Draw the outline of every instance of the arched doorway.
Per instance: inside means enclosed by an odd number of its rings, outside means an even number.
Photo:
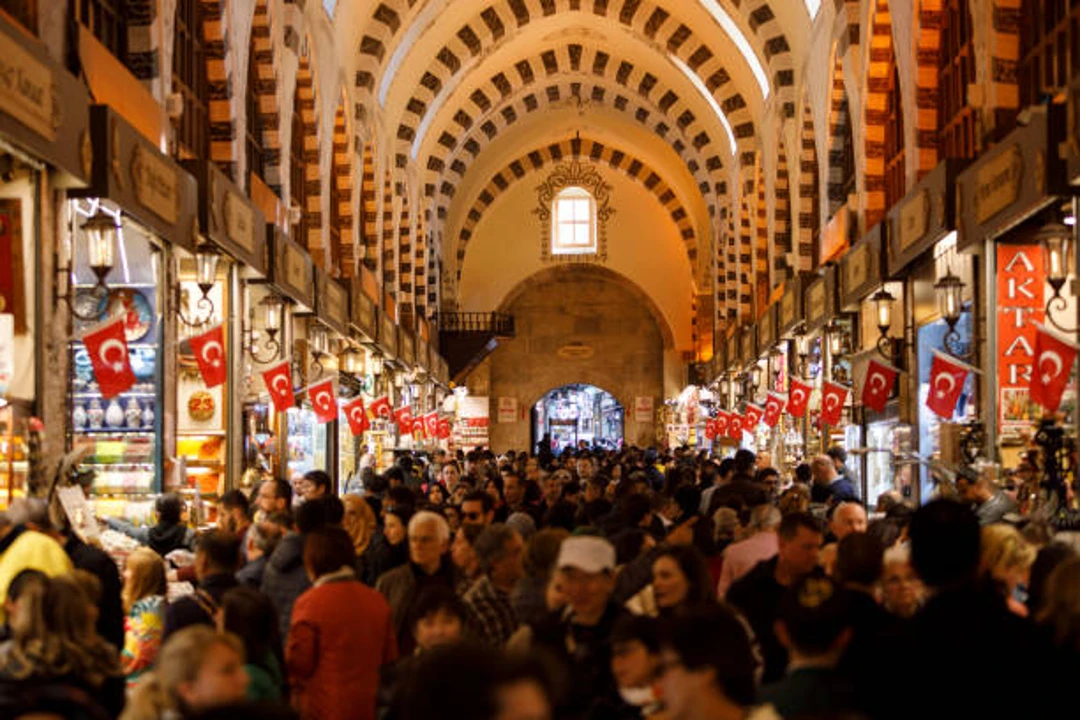
[[[607,391],[593,385],[576,383],[555,388],[540,398],[531,410],[532,424],[532,443],[534,448],[547,437],[550,441],[552,450],[557,454],[567,447],[576,448],[583,443],[590,448],[596,446],[611,449],[621,448],[624,437],[624,409],[615,397]]]

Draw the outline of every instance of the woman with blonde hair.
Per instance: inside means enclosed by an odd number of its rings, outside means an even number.
[[[91,619],[89,600],[77,581],[69,576],[58,576],[28,588],[11,620],[12,637],[0,645],[0,681],[18,687],[64,686],[89,694],[114,718],[124,705],[124,685],[116,650],[98,635]]]
[[[982,527],[980,539],[980,573],[996,584],[1004,594],[1009,608],[1012,612],[1022,617],[1027,617],[1028,611],[1021,594],[1022,588],[1027,586],[1031,568],[1037,554],[1035,548],[1024,539],[1018,530],[1011,526],[1002,524],[995,524]]]
[[[163,645],[154,669],[143,676],[133,692],[120,720],[159,720],[165,717],[181,718],[210,709],[244,701],[249,679],[243,668],[244,659],[242,642],[231,633],[220,633],[206,625],[194,625],[173,633]]]
[[[353,542],[354,550],[357,557],[361,557],[369,546],[377,524],[375,515],[369,504],[361,497],[357,495],[346,495],[342,498],[344,506],[343,527],[348,533]]]
[[[125,640],[122,655],[123,667],[129,686],[137,682],[142,673],[153,665],[161,645],[166,601],[166,569],[162,557],[148,548],[137,548],[126,559],[123,574],[122,602],[125,613]]]

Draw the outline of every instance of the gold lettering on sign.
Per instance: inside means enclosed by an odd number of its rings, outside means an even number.
[[[131,173],[134,191],[138,202],[167,223],[176,223],[178,215],[178,179],[176,170],[168,161],[145,149],[140,145],[136,145],[132,156]]]
[[[870,248],[868,244],[863,244],[850,252],[844,264],[845,284],[845,292],[850,292],[859,287],[868,280],[869,270],[869,260]]]
[[[285,245],[284,257],[285,263],[285,279],[287,284],[300,291],[305,292],[309,291],[309,286],[308,265],[303,254],[301,252],[290,245]]]
[[[254,233],[254,213],[251,207],[233,192],[226,192],[224,203],[225,233],[230,240],[251,253],[255,252],[254,244],[255,240]]]
[[[0,108],[37,134],[50,141],[55,141],[60,118],[58,101],[52,70],[6,35],[0,35]]]
[[[806,297],[806,312],[807,318],[813,321],[817,321],[824,316],[826,308],[825,293],[825,282],[818,282],[808,289]]]
[[[924,236],[928,228],[929,217],[931,210],[928,190],[924,189],[903,205],[899,213],[897,233],[899,250],[904,250],[908,248]]]
[[[974,207],[976,222],[981,225],[999,212],[1015,202],[1019,195],[1023,173],[1023,155],[1019,145],[1014,145],[985,163],[976,172],[974,195]]]

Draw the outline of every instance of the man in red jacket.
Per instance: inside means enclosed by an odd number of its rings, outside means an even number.
[[[313,586],[298,598],[293,610],[286,648],[286,662],[294,707],[304,720],[374,720],[376,716],[376,698],[382,666],[397,660],[398,652],[390,608],[381,594],[358,581],[352,568],[355,560],[351,538],[339,527],[328,527],[312,532],[306,539],[304,551],[305,568]]]

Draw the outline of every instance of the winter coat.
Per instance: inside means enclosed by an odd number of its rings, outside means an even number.
[[[455,575],[448,556],[444,556],[439,570],[433,575],[428,575],[418,567],[410,562],[386,573],[379,578],[376,584],[376,590],[383,594],[391,609],[399,648],[403,654],[411,653],[416,645],[408,626],[409,614],[413,604],[425,586],[442,585],[452,590],[455,590]]]
[[[194,550],[195,534],[193,529],[181,523],[170,524],[159,523],[151,527],[138,527],[124,520],[116,518],[106,518],[106,523],[111,529],[121,532],[146,545],[163,557],[174,550],[179,549]]]
[[[271,601],[277,614],[281,637],[285,637],[288,633],[293,606],[299,596],[311,586],[303,562],[304,535],[296,533],[289,533],[281,540],[266,565],[260,589]]]
[[[64,548],[75,568],[92,573],[99,579],[102,589],[98,620],[96,626],[99,635],[108,642],[118,648],[123,647],[125,640],[125,615],[121,601],[122,581],[116,564],[106,552],[84,542],[76,536],[72,536],[67,539]]]

